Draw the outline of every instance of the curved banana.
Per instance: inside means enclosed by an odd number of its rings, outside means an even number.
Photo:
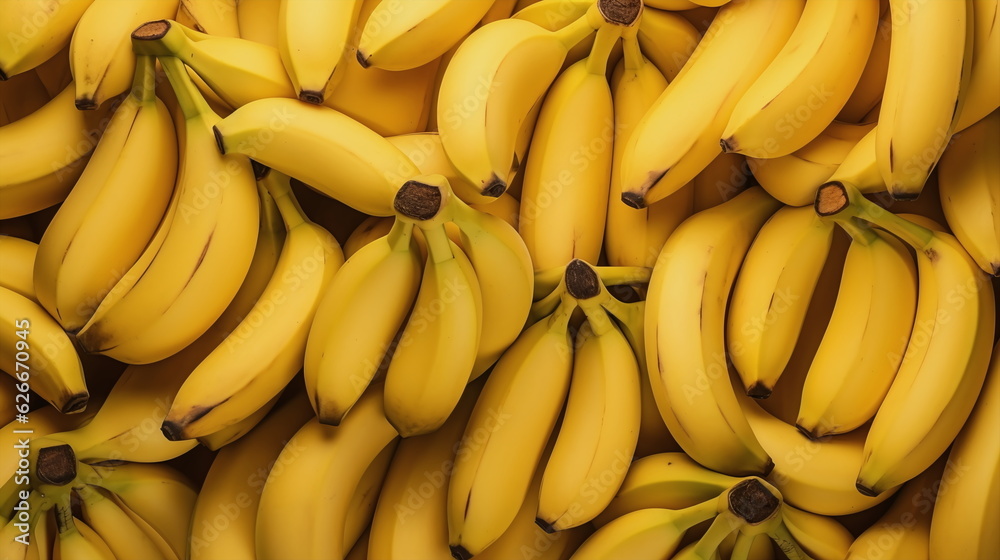
[[[148,0],[124,4],[116,0],[93,0],[74,29],[70,45],[70,63],[75,81],[75,102],[78,109],[95,109],[111,98],[127,90],[132,83],[136,62],[129,36],[133,30],[146,22],[173,17],[178,10],[179,0]]]
[[[773,158],[788,155],[812,141],[832,122],[848,100],[862,74],[874,41],[879,15],[879,0],[835,0],[823,2],[807,2],[797,25],[781,50],[737,103],[721,136],[723,150],[741,153],[748,156]]]
[[[354,120],[330,108],[313,106],[290,99],[268,98],[252,102],[241,107],[215,125],[215,133],[221,152],[243,154],[280,172],[296,178],[325,194],[367,214],[382,216],[392,215],[393,196],[402,183],[420,173],[405,154],[375,132]],[[314,165],[317,160],[327,162],[322,166]]]
[[[346,49],[357,23],[362,1],[358,0],[323,1],[309,0],[280,0],[278,23],[278,50],[298,98],[309,103],[322,104],[327,95],[327,89],[336,86],[335,72],[342,63]]]
[[[753,237],[780,204],[759,188],[751,188],[723,204],[694,215],[675,230],[662,249],[649,284],[645,325],[646,363],[651,365],[649,373],[654,396],[665,422],[680,446],[696,460],[714,470],[735,475],[767,473],[773,463],[757,440],[739,409],[728,375],[724,333],[726,300],[735,277],[737,268],[750,246]]]
[[[1000,107],[1000,97],[996,93],[1000,88],[1000,72],[996,71],[1000,63],[1000,34],[998,24],[1000,20],[1000,6],[989,0],[971,0],[969,15],[973,23],[972,57],[968,81],[962,92],[964,99],[954,127],[955,133],[962,131],[982,119]]]
[[[821,187],[826,184],[837,182],[852,185],[864,194],[882,192],[887,189],[879,170],[876,155],[876,146],[878,125],[871,130],[853,146],[833,173]],[[814,202],[817,189],[811,195]]]
[[[343,262],[343,254],[335,238],[328,232],[308,219],[292,193],[288,177],[271,170],[261,181],[271,194],[281,212],[287,235],[272,276],[260,297],[238,327],[192,371],[178,391],[163,422],[162,429],[169,439],[176,440],[205,436],[235,423],[250,415],[278,394],[302,367],[307,337],[318,305],[335,273]]]
[[[555,313],[527,328],[503,355],[492,371],[477,401],[464,435],[470,441],[483,441],[456,457],[448,492],[448,523],[449,543],[453,556],[467,559],[485,549],[509,527],[529,490],[530,483],[562,408],[569,386],[573,356],[573,343],[568,331],[569,321],[577,302],[567,293]]]
[[[377,5],[365,24],[357,50],[357,60],[363,66],[369,66],[396,71],[411,69],[427,63],[442,55],[476,26],[493,4],[493,0],[434,0],[425,2],[392,4],[383,1]]]
[[[151,363],[175,354],[203,334],[224,311],[246,276],[253,254],[259,219],[259,205],[252,168],[248,159],[240,155],[224,156],[213,150],[212,126],[219,120],[189,79],[181,61],[165,57],[161,61],[181,102],[186,117],[180,170],[176,188],[176,207],[161,227],[167,228],[160,246],[148,246],[145,253],[153,253],[147,264],[144,255],[115,286],[76,337],[87,351],[101,353],[127,363]]]
[[[278,44],[278,18],[280,3],[273,0],[239,0],[236,5],[236,12],[240,38],[246,39],[277,48]]]
[[[805,379],[796,424],[800,431],[814,439],[850,431],[861,426],[875,415],[891,385],[900,364],[896,357],[902,356],[911,333],[917,301],[917,281],[916,266],[906,247],[897,239],[863,225],[843,223],[853,239],[845,261],[842,278],[833,313]]]
[[[94,0],[63,0],[54,4],[47,0],[26,0],[5,5],[4,15],[0,20],[0,34],[7,44],[0,52],[0,80],[6,80],[16,75],[35,68],[58,54],[70,41],[75,28],[82,16]]]
[[[953,2],[946,0],[930,0],[916,7],[906,0],[889,0],[893,29],[885,89],[879,114],[876,138],[876,157],[878,169],[891,196],[896,199],[912,199],[918,196],[953,134],[964,102],[962,91],[968,84],[973,52],[967,45],[973,44],[973,14],[971,2]],[[913,70],[928,57],[932,57],[933,67],[918,71]]]
[[[209,91],[197,84],[207,98],[216,95],[229,106],[237,108],[256,100],[274,97],[295,98],[294,91],[282,65],[277,49],[263,44],[240,38],[209,35],[194,30],[172,20],[160,20],[143,25],[134,31],[132,45],[136,53],[161,57],[170,56],[179,58],[203,80]]]
[[[491,23],[473,32],[458,48],[443,75],[437,102],[437,126],[445,150],[455,167],[484,196],[497,197],[508,188],[519,131],[532,109],[552,83],[566,58],[568,49],[592,33],[601,23],[597,5],[585,16],[558,31],[551,32],[533,23],[512,18]]]
[[[211,451],[215,451],[240,439],[256,426],[265,417],[269,414],[284,392],[280,392],[256,410],[251,412],[235,423],[216,431],[197,438],[199,443]]]
[[[152,560],[168,560],[168,556],[163,555],[156,543],[111,499],[93,487],[85,484],[73,488],[76,493],[83,499],[83,519],[105,542],[116,558],[136,557]]]
[[[730,153],[720,153],[713,159],[711,163],[692,180],[694,195],[694,212],[698,212],[718,205],[728,200],[745,189],[749,185],[752,174],[748,166],[748,160],[740,154]],[[763,186],[761,179],[754,183]],[[773,197],[778,198],[775,194],[769,192]]]
[[[938,170],[940,202],[950,228],[979,266],[989,274],[1000,277],[1000,163],[995,156],[1000,150],[1000,109],[995,111],[956,136],[941,158]]]
[[[990,369],[975,408],[952,447],[947,460],[947,465],[934,506],[930,530],[930,549],[932,558],[946,557],[958,542],[970,557],[978,558],[996,557],[1000,552],[1000,542],[994,529],[1000,521],[1000,511],[996,506],[1000,489],[996,482],[1000,476],[1000,447],[995,437],[995,427],[1000,421],[1000,341],[994,347]]]
[[[444,177],[431,175],[419,177],[404,184],[396,195],[397,220],[413,221],[423,234],[427,247],[427,256],[418,293],[388,365],[385,381],[385,410],[387,419],[404,438],[434,431],[445,422],[458,402],[475,364],[482,327],[482,295],[476,271],[462,250],[447,237],[443,220],[447,218],[447,199],[452,196]]]
[[[0,168],[4,169],[0,184],[0,197],[4,202],[0,214],[0,220],[28,214],[47,208],[64,200],[83,171],[102,131],[100,124],[105,112],[79,112],[74,105],[75,86],[71,83],[41,108],[31,114],[0,128]]]
[[[671,557],[678,547],[686,531],[695,525],[712,518],[718,513],[717,498],[712,498],[707,501],[684,509],[676,510],[656,508],[640,509],[620,516],[601,527],[583,543],[571,557],[572,560],[597,560],[611,558],[627,558],[635,560],[652,560]]]
[[[34,285],[39,301],[67,331],[76,331],[86,324],[103,299],[143,253],[155,233],[174,190],[178,159],[176,134],[168,109],[155,95],[156,63],[152,57],[140,56],[135,62],[136,78],[130,94],[115,111],[85,170],[43,233],[34,266]],[[150,162],[143,154],[157,154]]]
[[[762,399],[769,397],[789,361],[798,340],[809,305],[832,244],[834,225],[818,218],[811,207],[794,207],[786,206],[777,211],[760,229],[741,266],[729,306],[726,332],[729,355],[749,396]]]
[[[6,326],[0,334],[0,370],[6,372],[25,388],[25,394],[28,387],[63,413],[78,413],[85,409],[90,396],[81,362],[73,343],[61,327],[41,306],[24,296],[4,287],[0,287],[0,318]],[[22,414],[29,412],[26,403],[12,401],[8,406],[15,408]]]
[[[395,446],[398,435],[384,417],[381,386],[375,386],[366,393],[338,427],[325,426],[314,419],[306,423],[286,444],[276,461],[283,468],[271,470],[264,485],[258,508],[256,528],[256,557],[261,560],[296,558],[304,560],[342,557],[350,547],[344,546],[344,529],[355,490],[369,466],[387,446]],[[313,482],[318,475],[322,482],[318,485]]]
[[[28,240],[8,235],[0,235],[0,286],[13,291],[29,299],[37,301],[33,281],[33,270],[38,248],[38,244]]]
[[[623,26],[607,24],[598,30],[594,45],[588,57],[573,64],[558,76],[545,96],[535,127],[528,156],[522,190],[518,230],[531,254],[535,271],[544,270],[563,265],[576,258],[596,266],[601,252],[611,174],[615,122],[613,100],[606,76],[608,56],[624,30]]]
[[[419,289],[423,267],[416,244],[412,237],[413,224],[397,220],[389,234],[364,246],[349,258],[334,277],[318,307],[306,343],[304,363],[305,382],[311,402],[322,423],[335,425],[339,423],[366,389],[387,356],[392,356],[396,335],[406,320]]]
[[[622,200],[632,207],[641,208],[664,198],[688,183],[721,152],[719,139],[739,98],[774,58],[791,35],[805,3],[797,0],[778,2],[749,0],[729,3],[722,7],[682,70],[637,125],[628,141],[622,165]]]
[[[64,503],[58,503],[54,506],[56,519],[57,533],[52,553],[53,559],[64,560],[115,560],[116,557],[106,542],[90,527],[84,522],[73,517],[68,495]]]
[[[673,81],[695,50],[702,37],[697,28],[679,14],[658,10],[648,2],[644,2],[646,7],[640,17],[637,36],[642,53],[664,76],[669,81]]]
[[[784,502],[781,507],[781,513],[783,521],[794,540],[813,558],[817,560],[844,560],[854,539],[853,535],[841,524],[837,520],[827,516],[818,515],[795,507]]]
[[[456,195],[467,203],[476,203],[483,197],[452,164],[444,150],[439,134],[435,132],[415,133],[389,136],[385,138],[406,155],[419,170],[422,175],[439,174],[447,178],[451,187]],[[495,199],[490,198],[490,203]]]
[[[884,92],[888,69],[890,41],[892,34],[892,23],[888,0],[880,0],[880,15],[873,43],[863,70],[852,93],[838,114],[836,119],[852,123],[859,123],[864,121],[866,116],[881,103]]]
[[[345,554],[354,547],[362,536],[369,537],[369,531],[377,505],[380,499],[381,489],[395,453],[398,444],[395,442],[386,446],[372,461],[365,470],[361,478],[354,487],[353,494],[347,508],[347,514],[344,521],[343,549]]]
[[[873,421],[865,442],[864,459],[857,477],[857,487],[860,492],[873,496],[909,480],[930,466],[950,445],[970,414],[983,383],[988,365],[995,326],[995,294],[987,276],[951,234],[930,230],[898,217],[869,201],[849,185],[829,184],[819,191],[816,206],[817,212],[836,221],[848,221],[854,218],[869,221],[897,236],[916,250],[919,286],[914,328],[894,380]]]
[[[304,392],[299,392],[278,407],[251,431],[238,441],[223,447],[212,462],[194,506],[191,523],[188,552],[192,560],[205,560],[224,557],[234,560],[254,560],[254,556],[255,524],[262,490],[269,472],[273,469],[283,469],[283,464],[276,461],[284,445],[302,425],[313,416]],[[220,513],[227,518],[228,524],[222,528],[217,523],[217,517]]]
[[[197,29],[201,32],[216,36],[235,38],[240,36],[237,15],[237,7],[239,0],[180,0],[180,6],[178,12],[179,17],[183,13],[192,23],[191,27]]]

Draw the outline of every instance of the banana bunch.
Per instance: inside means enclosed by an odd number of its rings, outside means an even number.
[[[320,303],[306,343],[304,369],[307,388],[321,422],[337,425],[376,376],[385,375],[385,408],[389,420],[404,437],[435,431],[450,415],[469,380],[485,372],[521,332],[531,304],[532,280],[530,258],[517,233],[502,219],[471,208],[452,192],[447,179],[441,175],[426,175],[407,181],[398,190],[393,201],[396,217],[389,232],[358,249],[335,276]],[[452,224],[458,228],[457,241],[450,240],[445,225]],[[427,257],[422,259],[415,232],[422,237]]]

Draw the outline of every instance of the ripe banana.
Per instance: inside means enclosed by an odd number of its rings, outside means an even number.
[[[73,343],[61,327],[41,306],[24,296],[7,288],[0,287],[0,318],[5,326],[0,335],[0,370],[6,372],[18,382],[19,392],[26,395],[29,388],[64,413],[78,413],[85,409],[90,396],[81,362]],[[28,402],[18,399],[8,405],[22,414],[28,414]]]
[[[891,17],[888,0],[880,0],[880,14],[873,44],[867,58],[864,69],[852,93],[837,116],[838,120],[851,123],[859,123],[865,120],[865,116],[878,106],[882,99],[886,83],[889,59],[889,50],[893,27]]]
[[[781,507],[782,519],[792,537],[810,557],[819,560],[844,560],[854,539],[850,531],[835,519],[827,516],[818,515],[795,507],[787,503],[783,503]]]
[[[133,73],[136,68],[136,60],[129,37],[130,33],[145,22],[173,17],[178,10],[179,0],[147,0],[125,4],[116,0],[93,0],[74,29],[70,45],[70,63],[75,81],[75,102],[78,109],[95,109],[111,98],[125,91],[133,81]]]
[[[718,205],[728,200],[745,189],[750,184],[751,172],[748,166],[749,160],[740,154],[730,153],[719,153],[710,164],[693,179],[694,201],[694,212],[698,212]],[[764,186],[761,178],[755,183]],[[778,198],[775,194],[769,192],[773,197]]]
[[[688,21],[680,15],[655,9],[650,3],[645,2],[646,7],[640,17],[637,36],[642,53],[655,65],[668,81],[673,81],[695,50],[702,37],[701,33]]]
[[[596,266],[601,252],[611,174],[615,127],[613,100],[606,76],[609,54],[624,30],[623,25],[607,24],[599,28],[590,56],[573,64],[558,76],[545,96],[536,124],[527,161],[521,197],[519,231],[530,253],[536,272],[563,265],[576,258]]]
[[[37,244],[28,240],[7,235],[0,235],[0,286],[13,291],[33,301],[37,301],[34,288],[32,275],[38,248]]]
[[[896,199],[912,199],[917,197],[945,149],[953,133],[964,102],[963,90],[968,84],[973,52],[973,14],[971,2],[955,2],[947,0],[931,0],[916,6],[905,0],[890,0],[893,29],[885,90],[878,120],[876,139],[877,166],[890,195]],[[913,67],[931,56],[935,67],[915,73]]]
[[[569,386],[573,356],[573,343],[568,331],[569,320],[576,307],[576,300],[566,293],[554,314],[527,328],[504,354],[491,373],[477,401],[463,438],[475,443],[466,453],[457,455],[448,490],[448,523],[449,543],[453,556],[465,559],[479,553],[493,542],[509,527],[529,490],[530,483],[562,408]]]
[[[401,151],[375,132],[347,116],[327,107],[317,107],[290,99],[268,98],[245,104],[214,126],[219,148],[222,152],[243,154],[280,172],[299,179],[313,188],[354,208],[370,215],[386,216],[393,214],[392,206],[393,196],[401,184],[419,173],[415,165]],[[321,166],[314,165],[317,160],[327,162]]]
[[[304,101],[315,104],[322,104],[327,95],[327,89],[336,86],[335,73],[341,63],[357,23],[362,0],[319,1],[315,0],[280,0],[278,23],[278,49],[297,97]]]
[[[962,92],[964,99],[955,124],[954,132],[959,132],[984,118],[1000,106],[1000,95],[996,95],[1000,87],[1000,72],[996,71],[1000,63],[1000,33],[997,32],[1000,19],[1000,6],[989,0],[972,0],[969,4],[968,15],[972,20],[973,29],[969,31],[973,34],[972,44],[966,48],[971,49],[972,57],[968,81]]]
[[[969,415],[982,386],[989,360],[996,310],[993,288],[986,275],[951,234],[930,230],[894,215],[864,198],[857,190],[845,185],[829,184],[819,191],[816,206],[817,213],[837,221],[847,221],[854,217],[869,221],[897,236],[916,249],[919,285],[914,329],[895,378],[873,422],[865,442],[864,457],[857,479],[858,491],[873,496],[909,480],[930,466],[950,445]]]
[[[723,150],[761,158],[770,158],[788,155],[812,141],[832,122],[848,100],[862,74],[874,41],[879,15],[879,0],[834,0],[823,2],[807,2],[797,25],[780,52],[743,95],[737,103],[721,136]]]
[[[796,424],[800,431],[813,439],[854,430],[870,420],[879,409],[900,365],[893,357],[902,355],[911,334],[917,302],[917,278],[915,264],[907,249],[899,240],[860,224],[844,221],[843,226],[854,239],[847,254],[840,286],[832,316],[805,379]]]
[[[5,5],[4,15],[0,20],[0,34],[7,44],[0,54],[0,80],[6,80],[16,75],[35,68],[59,53],[70,41],[75,28],[84,13],[94,0],[63,0],[54,4],[48,0],[24,0]]]
[[[238,0],[180,0],[180,5],[178,11],[178,16],[183,15],[192,22],[191,27],[197,29],[201,32],[217,36],[235,38],[239,37],[239,27],[237,17],[237,10]]]
[[[1000,421],[1000,341],[994,347],[990,369],[975,409],[956,440],[948,456],[947,464],[934,507],[930,530],[930,549],[932,558],[946,557],[957,543],[961,543],[964,553],[976,558],[996,557],[1000,552],[1000,543],[995,528],[1000,520],[1000,510],[996,507],[1000,488],[996,482],[1000,471],[1000,448],[995,437],[995,427]]]
[[[761,228],[742,263],[731,300],[726,333],[729,355],[749,396],[760,399],[769,397],[785,368],[796,346],[810,302],[829,253],[833,238],[833,225],[817,217],[812,207],[786,207],[777,211]]]
[[[144,252],[155,233],[173,192],[177,168],[177,141],[173,123],[167,108],[155,95],[155,59],[141,55],[136,60],[136,78],[130,94],[115,111],[85,170],[43,233],[34,267],[34,285],[39,301],[67,331],[76,331],[86,324],[103,299]],[[144,153],[158,154],[152,161],[145,160]]]
[[[416,3],[399,3],[379,2],[365,24],[357,50],[357,60],[364,68],[369,66],[396,71],[411,69],[427,63],[442,55],[476,26],[493,4],[493,0],[434,0]]]
[[[80,496],[83,502],[83,519],[105,542],[116,558],[137,557],[153,560],[168,560],[168,556],[162,553],[154,540],[149,537],[114,501],[93,487],[86,484],[73,487],[76,494]]]
[[[596,4],[585,16],[558,31],[552,32],[530,22],[514,19],[497,21],[478,29],[462,42],[444,72],[437,102],[437,126],[445,150],[455,167],[484,196],[497,197],[507,189],[519,132],[529,116],[532,108],[542,97],[560,70],[570,48],[592,33],[600,24],[601,18]]]
[[[312,412],[304,392],[299,392],[278,407],[262,422],[237,442],[225,446],[214,459],[197,498],[192,518],[188,551],[192,560],[205,560],[224,556],[233,560],[251,560],[255,558],[254,545],[254,530],[262,489],[269,472],[284,468],[284,464],[276,461],[284,445],[311,416]],[[219,520],[220,513],[225,521]]]
[[[995,111],[955,137],[941,159],[938,174],[941,205],[952,231],[980,267],[989,274],[1000,277],[1000,163],[995,156],[1000,150],[1000,109]]]
[[[271,0],[239,0],[236,5],[236,12],[239,31],[239,37],[270,46],[277,49],[278,41],[278,16],[281,3]]]
[[[313,317],[326,288],[343,261],[343,254],[335,238],[328,232],[308,219],[292,193],[288,177],[269,170],[262,180],[280,210],[287,234],[274,272],[260,297],[238,327],[192,371],[178,391],[163,422],[162,431],[172,440],[187,439],[208,435],[242,420],[276,396],[302,367],[305,347]]]
[[[662,249],[649,284],[645,330],[646,363],[652,366],[649,373],[654,396],[665,422],[680,446],[696,460],[714,470],[735,475],[767,473],[773,464],[743,417],[729,381],[724,334],[726,301],[738,267],[758,230],[779,205],[760,188],[751,188],[723,204],[694,215],[675,230]]]
[[[632,207],[641,208],[664,198],[688,183],[720,153],[719,139],[739,98],[774,58],[792,33],[805,3],[797,0],[778,2],[742,0],[722,6],[705,36],[677,76],[637,125],[629,139],[622,165],[622,200]]]
[[[572,556],[572,560],[594,560],[610,558],[628,558],[636,560],[649,560],[671,557],[680,544],[685,532],[695,525],[712,518],[718,513],[717,497],[687,508],[676,510],[657,508],[640,509],[620,516],[600,528],[583,543]]]
[[[252,257],[259,219],[259,204],[252,170],[248,159],[240,155],[224,156],[213,150],[212,126],[219,121],[188,77],[181,62],[173,58],[160,59],[184,109],[185,121],[174,209],[159,227],[167,229],[160,246],[149,245],[144,254],[116,285],[76,336],[87,351],[101,353],[127,363],[151,363],[175,354],[203,334],[222,313],[246,276]]]
[[[115,555],[105,541],[91,528],[84,522],[73,517],[68,494],[65,503],[58,503],[54,505],[56,519],[57,533],[52,554],[53,558],[69,560],[75,558],[82,560],[115,560]]]

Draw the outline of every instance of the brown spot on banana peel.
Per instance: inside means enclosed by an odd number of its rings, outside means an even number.
[[[36,461],[35,473],[42,482],[58,486],[63,486],[73,481],[76,477],[76,456],[71,446],[66,444],[39,449]]]

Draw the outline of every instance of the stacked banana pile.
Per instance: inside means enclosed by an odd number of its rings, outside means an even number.
[[[16,0],[0,12],[0,371],[0,526],[0,560],[53,559],[653,560],[939,560],[1000,558],[1000,347],[996,298],[1000,284],[1000,3],[985,0]]]

